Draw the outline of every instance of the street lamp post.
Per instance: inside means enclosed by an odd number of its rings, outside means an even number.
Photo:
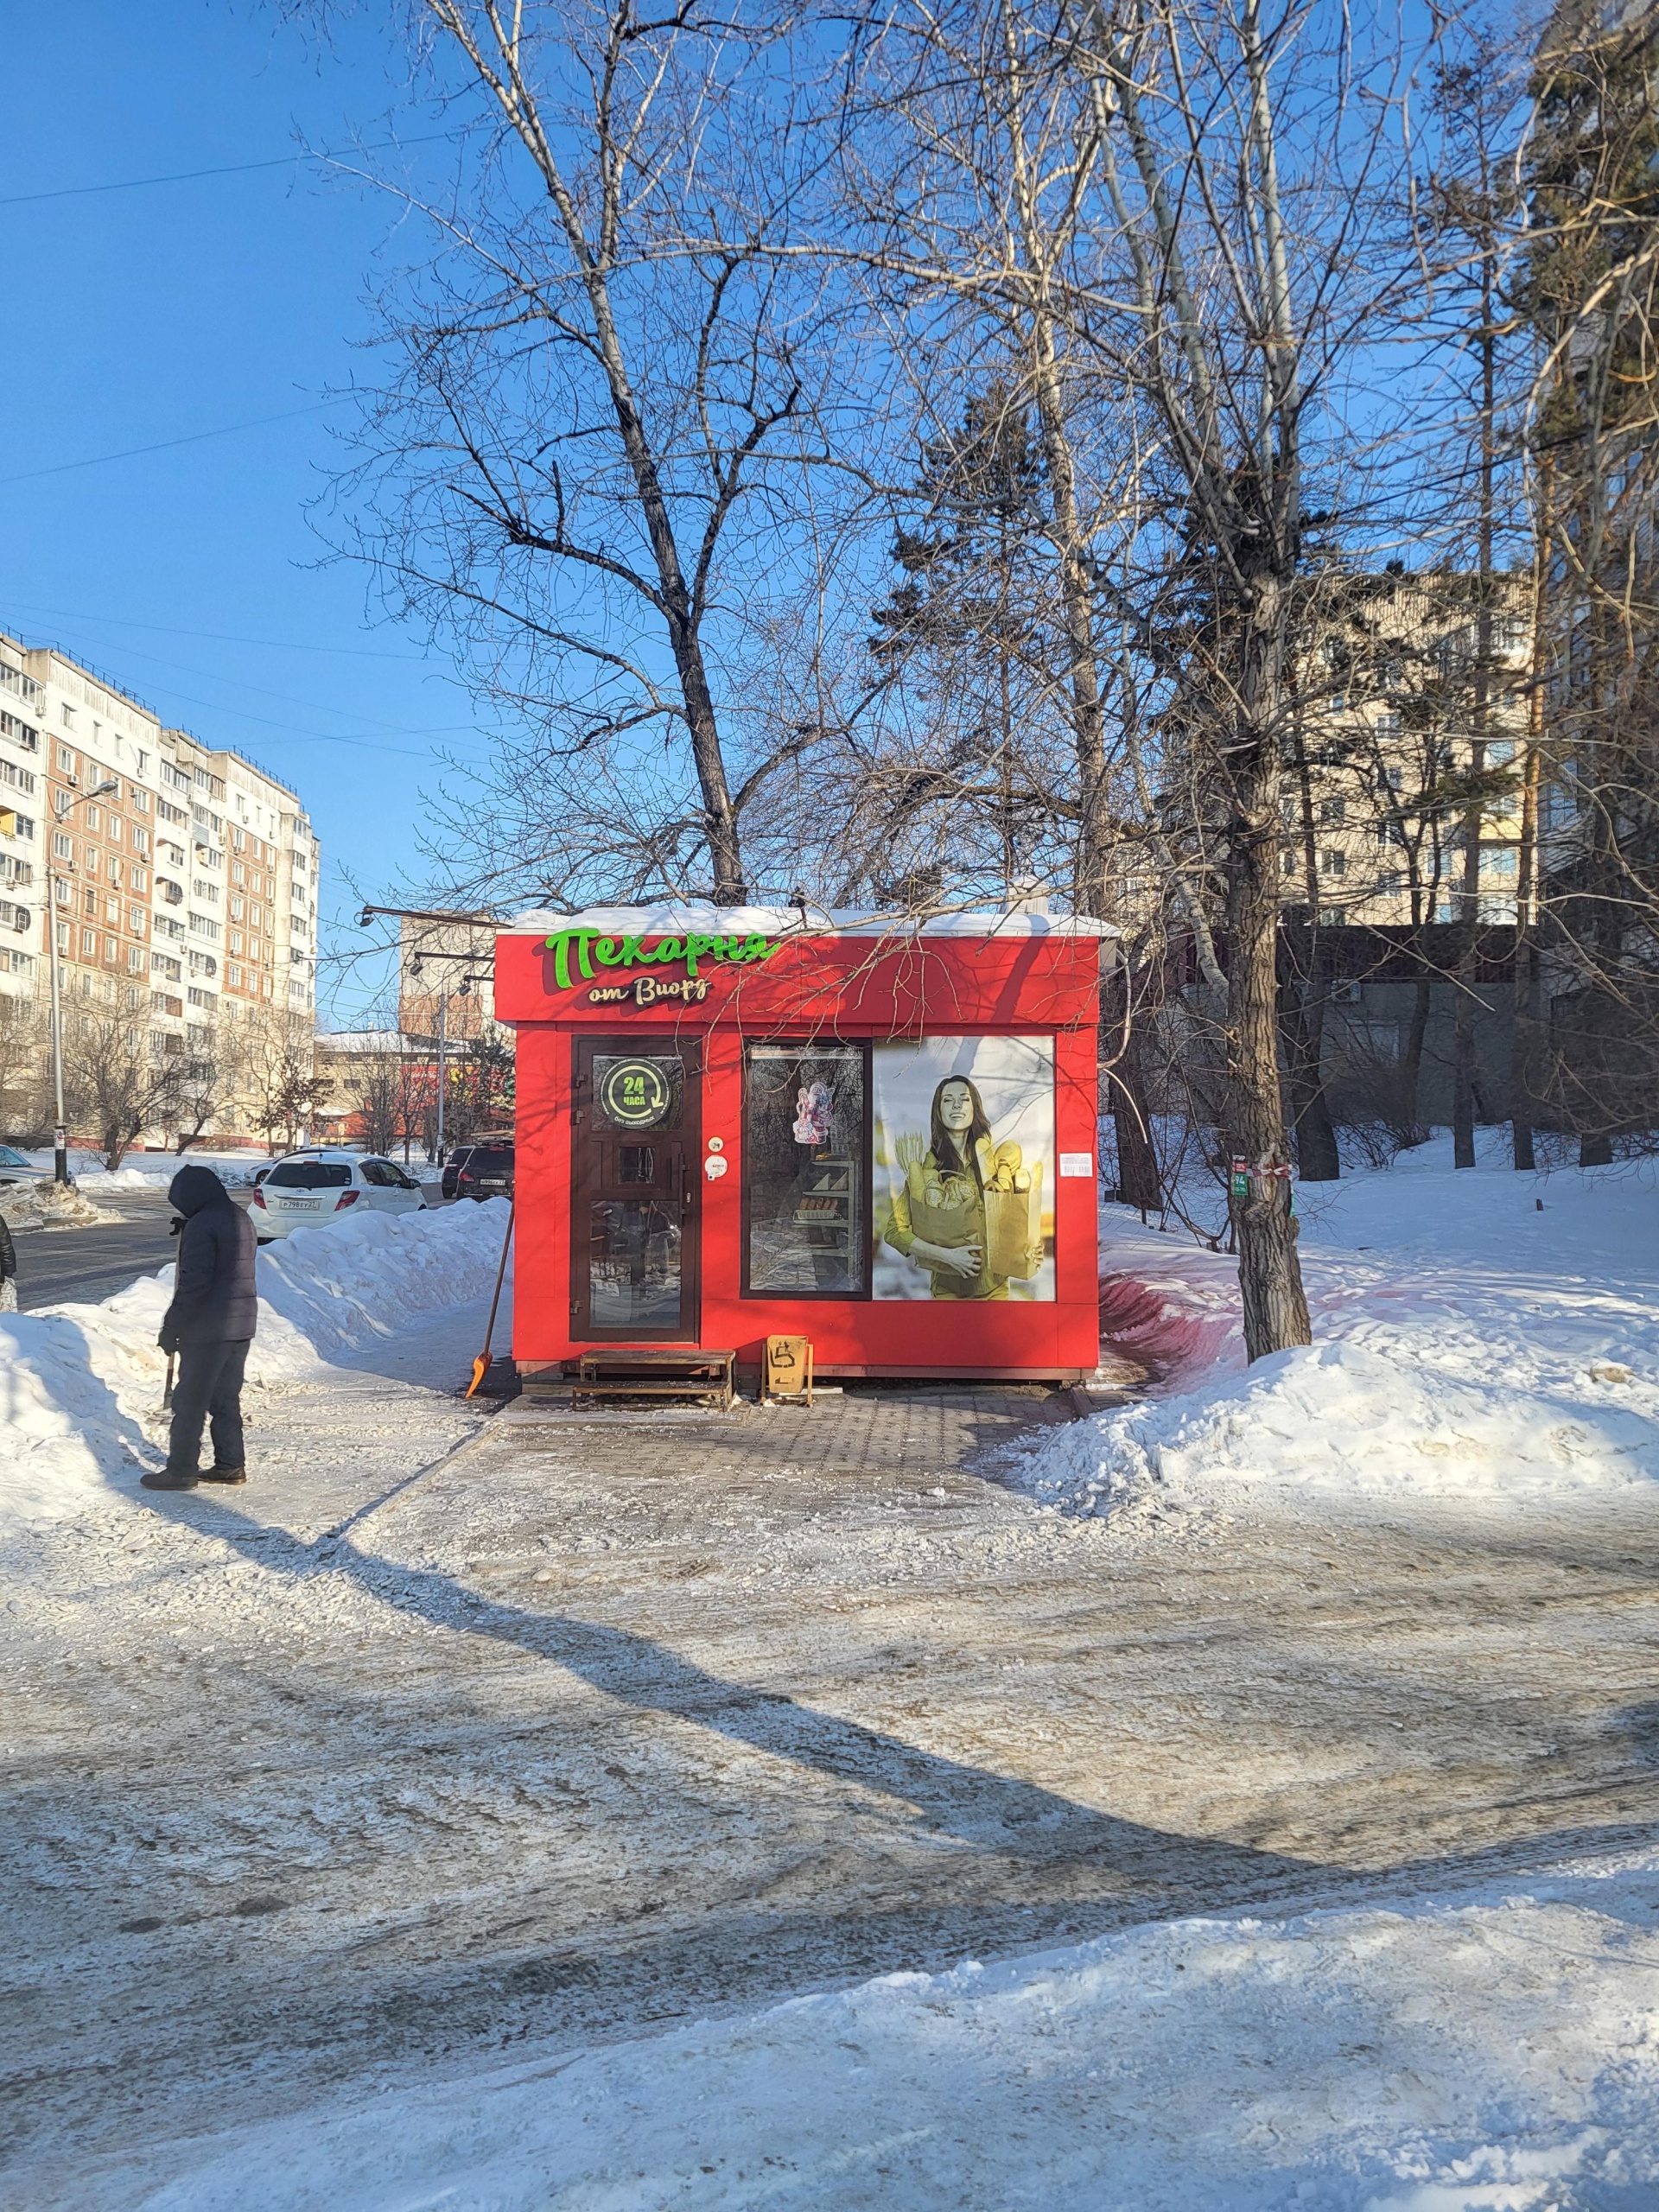
[[[49,937],[50,1019],[54,1096],[54,1179],[61,1186],[69,1184],[63,1071],[61,998],[55,871],[49,860],[46,866],[47,920]],[[77,804],[119,791],[119,779],[110,779],[79,795],[54,814],[54,823],[66,822]]]

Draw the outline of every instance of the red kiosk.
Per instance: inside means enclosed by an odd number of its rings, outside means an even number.
[[[547,1375],[605,1347],[722,1347],[758,1369],[769,1336],[807,1338],[818,1376],[1077,1380],[1097,1365],[1096,1028],[1104,924],[1020,912],[947,916],[906,925],[885,918],[679,905],[526,915],[498,939],[495,1013],[518,1029],[515,1358],[521,1373]]]

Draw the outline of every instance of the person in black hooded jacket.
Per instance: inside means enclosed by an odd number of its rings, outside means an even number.
[[[145,1487],[188,1490],[201,1480],[238,1484],[246,1481],[240,1395],[247,1353],[257,1326],[256,1235],[252,1224],[211,1169],[194,1164],[182,1168],[169,1185],[168,1200],[181,1218],[173,1299],[162,1324],[159,1344],[179,1358],[166,1469],[141,1478]],[[209,1420],[214,1463],[208,1471],[198,1468],[204,1418]]]

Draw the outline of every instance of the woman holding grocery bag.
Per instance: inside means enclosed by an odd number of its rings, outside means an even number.
[[[1018,1142],[996,1144],[977,1087],[966,1077],[952,1075],[940,1083],[933,1094],[929,1142],[918,1135],[900,1135],[895,1147],[905,1179],[893,1193],[884,1241],[916,1267],[931,1274],[932,1298],[942,1300],[1007,1300],[1010,1281],[1033,1278],[1041,1266],[1040,1198],[1041,1163],[1027,1169]]]

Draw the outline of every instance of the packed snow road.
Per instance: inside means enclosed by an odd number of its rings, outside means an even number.
[[[126,1496],[105,1510],[14,1537],[5,1619],[11,1798],[5,1828],[9,2205],[128,2207],[194,2160],[183,2139],[501,2063],[518,2050],[610,2044],[881,1973],[1031,1951],[1179,1913],[1259,1904],[1278,1914],[1404,1887],[1446,1892],[1546,1859],[1615,1847],[1659,1821],[1659,1721],[1653,1701],[1659,1532],[1645,1491],[1503,1507],[1459,1500],[1144,1502],[1108,1521],[1061,1516],[997,1478],[1050,1408],[1030,1393],[849,1395],[806,1410],[588,1422],[480,1415],[454,1399],[482,1313],[479,1301],[256,1399],[251,1489],[232,1497]]]

